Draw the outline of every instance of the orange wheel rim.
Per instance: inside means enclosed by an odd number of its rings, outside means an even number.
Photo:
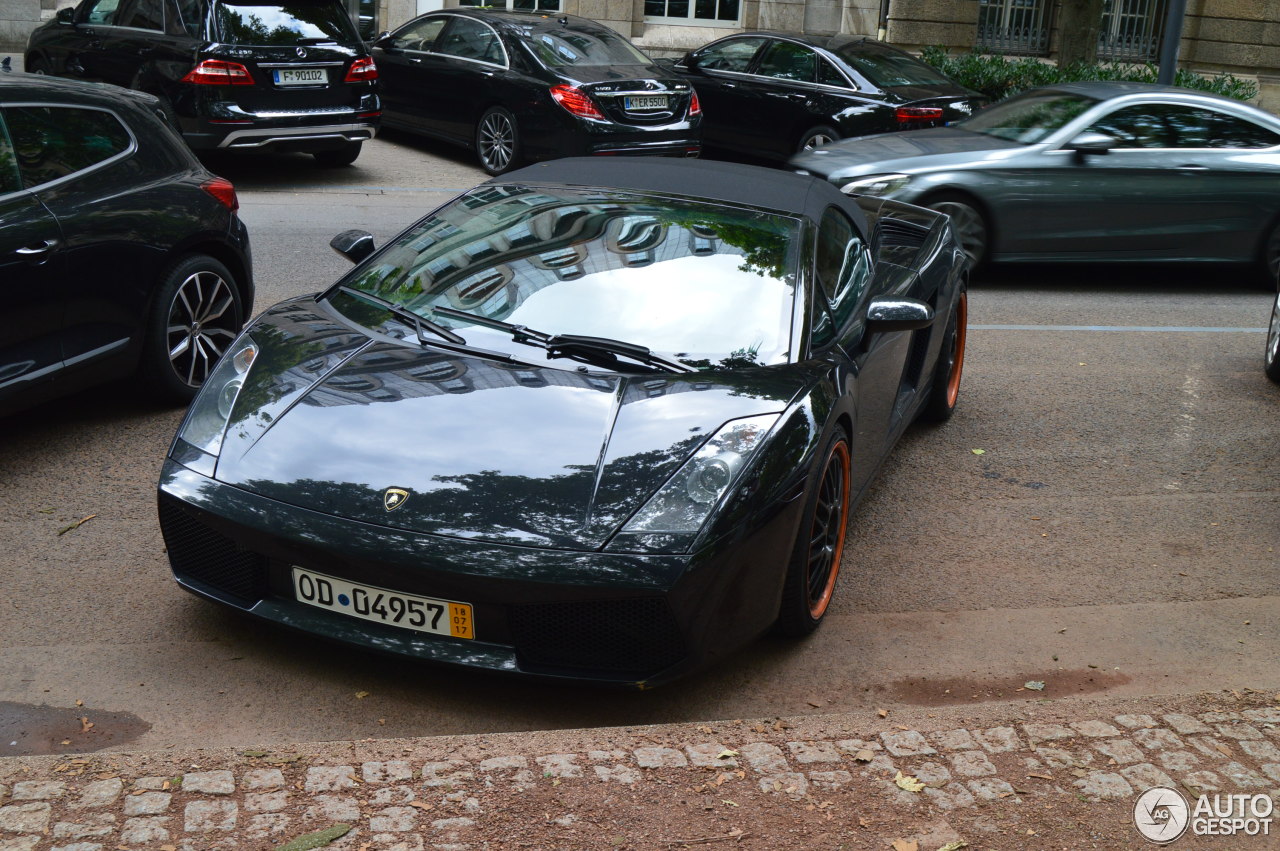
[[[951,357],[952,363],[946,391],[946,398],[948,407],[954,407],[958,398],[964,361],[967,326],[967,293],[962,291],[956,306],[956,326],[953,338]]]
[[[848,518],[851,462],[848,442],[842,439],[834,444],[827,459],[819,487],[813,522],[810,532],[807,566],[809,616],[816,620],[823,616],[830,603],[840,568]]]

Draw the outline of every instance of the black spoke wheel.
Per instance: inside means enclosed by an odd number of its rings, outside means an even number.
[[[154,390],[167,399],[180,403],[189,401],[207,378],[213,367],[241,330],[244,320],[240,295],[233,277],[223,264],[208,256],[196,255],[182,260],[168,270],[163,277],[151,312],[141,371]]]
[[[841,564],[850,508],[851,488],[851,452],[848,439],[843,430],[838,430],[829,441],[823,456],[817,483],[809,495],[784,585],[780,610],[775,627],[780,634],[797,637],[810,634],[819,626],[830,606]]]
[[[519,161],[519,137],[515,116],[503,107],[493,107],[484,113],[477,125],[475,147],[482,166],[490,175],[497,175],[512,169]]]
[[[959,194],[950,193],[932,197],[923,205],[933,210],[948,215],[956,238],[968,260],[970,269],[980,268],[987,260],[990,248],[990,228],[984,214],[973,199]]]
[[[931,384],[927,391],[929,395],[922,412],[924,417],[935,422],[943,422],[951,417],[958,401],[965,355],[967,332],[967,290],[962,286],[948,321]]]
[[[1265,374],[1273,381],[1280,383],[1280,292],[1278,292],[1274,302],[1268,330],[1264,361]]]

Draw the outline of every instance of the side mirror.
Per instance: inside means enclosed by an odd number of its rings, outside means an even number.
[[[1101,133],[1090,131],[1086,131],[1079,134],[1064,145],[1064,149],[1075,152],[1078,159],[1082,159],[1087,155],[1105,155],[1118,144],[1113,137]]]
[[[681,58],[675,62],[675,66],[691,71],[698,72],[702,71],[699,66],[700,57],[691,52],[686,54]]]
[[[374,253],[375,249],[375,241],[373,235],[363,230],[353,229],[344,231],[336,235],[330,242],[330,247],[354,263],[359,263]]]
[[[880,333],[917,330],[928,327],[934,321],[934,309],[926,303],[915,299],[887,297],[876,297],[870,303],[867,310],[867,331],[873,333]]]
[[[58,10],[55,17],[58,22],[64,24],[74,24],[75,8],[73,7],[66,7]]]

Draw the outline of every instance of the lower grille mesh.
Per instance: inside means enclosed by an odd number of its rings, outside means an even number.
[[[174,504],[162,499],[159,506],[161,528],[173,570],[181,578],[194,580],[236,605],[248,607],[263,597],[266,585],[266,557],[238,549],[233,541],[201,523]]]
[[[665,601],[656,597],[624,600],[548,603],[512,606],[508,619],[521,665],[594,670],[643,676],[655,674],[681,660],[685,655],[684,643]]]

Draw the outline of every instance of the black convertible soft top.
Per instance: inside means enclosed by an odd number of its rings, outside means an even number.
[[[822,179],[771,168],[708,160],[653,157],[581,157],[558,159],[539,163],[490,179],[491,184],[537,184],[619,189],[647,193],[657,193],[767,209],[794,216],[806,216],[816,223],[828,206],[836,206],[852,218],[864,235],[869,230],[863,212],[853,200]]]

